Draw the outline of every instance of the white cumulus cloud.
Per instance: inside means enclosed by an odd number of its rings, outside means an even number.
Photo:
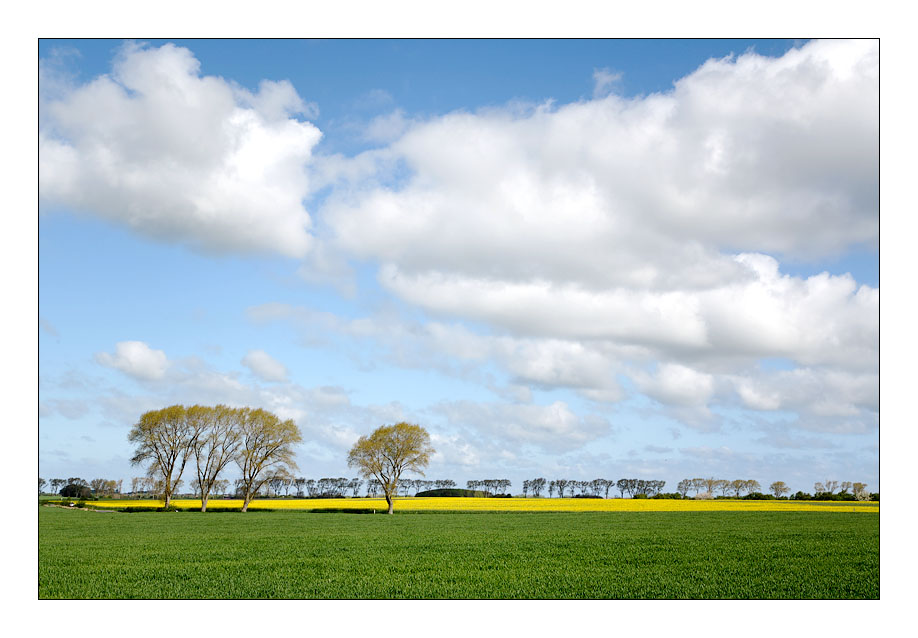
[[[310,187],[305,169],[322,134],[313,124],[295,119],[296,114],[311,114],[315,109],[300,98],[290,83],[263,81],[255,94],[218,77],[201,75],[200,64],[190,50],[169,44],[156,48],[130,44],[121,49],[110,72],[80,86],[45,93],[39,137],[39,193],[43,202],[66,206],[122,224],[152,238],[185,243],[202,252],[276,253],[303,258],[312,244],[311,219],[302,202]]]
[[[135,378],[143,380],[156,380],[161,379],[165,376],[169,363],[166,354],[161,350],[152,349],[149,345],[141,341],[125,341],[116,343],[114,354],[103,352],[95,354],[96,361],[102,365],[119,370]]]

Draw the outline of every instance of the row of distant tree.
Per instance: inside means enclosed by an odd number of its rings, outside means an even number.
[[[365,496],[377,496],[383,493],[381,484],[375,479],[367,480],[341,477],[333,478],[308,479],[304,477],[292,477],[284,473],[275,473],[259,487],[257,495],[275,497],[358,497],[365,487]],[[47,488],[58,495],[64,487],[86,488],[91,496],[108,497],[124,494],[161,496],[165,488],[164,479],[148,476],[132,477],[129,492],[123,492],[123,480],[94,479],[90,482],[78,477],[47,479],[39,478],[39,494]],[[456,488],[456,482],[449,479],[428,480],[422,479],[401,479],[398,486],[399,494],[406,496],[427,490]],[[240,478],[232,482],[225,479],[217,479],[210,485],[209,494],[215,496],[230,494],[241,497],[246,487],[245,481]],[[199,499],[202,494],[202,485],[197,478],[190,482],[191,494]],[[173,494],[181,494],[186,482],[181,479],[172,483]],[[68,496],[78,496],[83,493],[83,489],[70,489]]]
[[[609,498],[610,491],[618,489],[621,497],[628,496],[644,495],[651,497],[661,494],[666,481],[660,480],[625,478],[616,480],[597,478],[590,481],[563,479],[548,480],[542,477],[523,481],[523,496],[529,496],[539,497],[545,492],[550,497],[556,496],[560,498],[567,497],[588,496]]]
[[[590,481],[536,478],[522,481],[523,496],[573,497],[584,496],[609,498],[610,491],[617,489],[620,497],[661,496],[666,481],[630,478],[614,480],[598,478]],[[365,487],[365,496],[378,496],[384,492],[379,481],[345,477],[310,479],[290,476],[286,471],[274,474],[260,486],[257,494],[265,496],[328,497],[357,497]],[[694,498],[739,497],[762,494],[759,482],[755,480],[734,479],[694,478],[681,480],[677,486],[678,497],[688,498],[691,491]],[[109,497],[122,493],[123,481],[98,478],[87,481],[79,477],[39,479],[39,493],[48,488],[54,493],[60,493],[65,486],[71,497],[84,494],[83,487],[96,497]],[[800,491],[789,497],[801,500],[868,500],[873,496],[867,490],[867,484],[859,482],[829,480],[814,484],[814,495]],[[429,490],[456,488],[456,482],[449,479],[401,479],[398,486],[399,495],[406,496]],[[150,476],[131,478],[130,494],[162,495],[165,488],[164,481]],[[468,480],[466,485],[469,490],[482,491],[491,496],[508,493],[511,483],[509,479]],[[231,494],[242,497],[247,483],[241,478],[231,482],[225,479],[216,479],[208,490],[211,495]],[[769,487],[769,494],[775,498],[785,498],[791,489],[782,481],[775,481]],[[200,498],[203,491],[199,479],[193,479],[190,485],[193,495]],[[179,493],[184,482],[180,480],[173,483],[174,492]]]
[[[708,478],[694,478],[681,480],[677,486],[678,493],[685,499],[689,491],[693,491],[695,498],[714,498],[718,492],[721,497],[747,497],[763,496],[761,485],[755,480],[736,479],[732,480]],[[867,491],[867,483],[831,480],[824,483],[816,481],[813,495],[799,491],[790,497],[799,500],[846,500],[846,496],[853,500],[878,500],[878,494],[872,494]],[[769,495],[778,499],[783,498],[791,491],[784,481],[776,481],[769,485]],[[834,490],[841,490],[837,495]]]

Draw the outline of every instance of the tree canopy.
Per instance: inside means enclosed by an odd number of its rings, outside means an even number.
[[[147,462],[147,474],[158,483],[168,508],[189,459],[194,458],[197,473],[191,485],[202,495],[202,510],[206,510],[208,496],[219,479],[219,475],[231,461],[235,460],[242,474],[240,481],[245,495],[243,512],[257,491],[269,480],[296,468],[292,446],[301,441],[300,431],[292,420],[281,421],[276,415],[262,409],[242,408],[173,405],[165,408],[144,413],[129,434],[129,441],[137,446],[131,462],[135,465]]]
[[[385,425],[378,428],[368,436],[361,436],[351,449],[348,458],[348,465],[359,470],[364,478],[375,479],[379,483],[387,502],[389,515],[393,513],[393,497],[397,492],[399,480],[404,472],[412,471],[424,476],[423,470],[429,464],[430,456],[436,452],[430,445],[430,436],[425,429],[418,425],[401,422],[394,425]]]

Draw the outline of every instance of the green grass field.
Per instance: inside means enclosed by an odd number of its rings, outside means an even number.
[[[510,513],[427,513],[395,515],[323,514],[292,512],[209,513],[107,513],[39,507],[39,598],[318,598],[322,599],[453,598],[650,598],[879,598],[879,517],[853,513],[763,512]]]

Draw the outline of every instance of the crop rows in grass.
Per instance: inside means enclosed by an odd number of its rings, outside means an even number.
[[[879,594],[879,517],[847,514],[713,512],[709,513],[435,513],[413,516],[364,516],[283,512],[211,515],[196,513],[99,513],[42,507],[39,516],[39,597],[44,598],[629,598],[877,598]]]

